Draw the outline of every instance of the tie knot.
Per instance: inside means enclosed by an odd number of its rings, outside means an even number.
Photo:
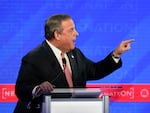
[[[65,56],[65,55],[62,51],[61,53],[61,57],[64,58]]]
[[[66,63],[65,54],[62,52],[61,54],[63,66],[65,67]]]

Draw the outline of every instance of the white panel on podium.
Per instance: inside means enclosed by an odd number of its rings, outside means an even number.
[[[94,99],[90,99],[86,98],[88,99],[72,99],[54,100],[51,102],[51,108],[50,112],[51,111],[50,113],[103,113],[103,108],[102,110],[103,103],[100,101]]]

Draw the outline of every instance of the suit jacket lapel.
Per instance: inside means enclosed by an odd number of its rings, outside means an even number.
[[[59,65],[60,67],[59,63],[52,50],[46,42],[45,43],[44,41],[43,46],[45,49],[45,50],[49,57],[49,61],[50,65],[52,65],[53,66],[58,68]],[[55,65],[56,65],[57,66],[55,66]]]
[[[44,47],[49,57],[49,62],[52,67],[53,65],[52,69],[53,67],[54,71],[59,73],[60,75],[60,80],[64,80],[65,80],[66,84],[65,82],[66,86],[68,86],[65,76],[61,67],[58,61],[51,48],[50,48],[46,42],[42,43],[44,44]],[[67,53],[69,60],[72,72],[73,85],[74,83],[74,85],[77,83],[74,82],[77,76],[78,71],[77,70],[77,66],[76,62],[75,57],[71,51]],[[53,75],[56,76],[58,75]],[[55,78],[54,76],[53,78]],[[63,81],[59,81],[61,82]]]
[[[64,77],[66,76],[63,76],[63,71],[57,59],[52,50],[46,42],[42,43],[45,44],[43,46],[45,49],[49,57],[49,61],[48,61],[50,65],[50,67],[48,66],[47,68],[51,69],[51,67],[56,74],[56,75],[50,75],[53,76],[54,79],[56,76],[58,76],[59,73],[61,79],[61,77]],[[55,82],[54,80],[53,82]],[[65,78],[63,78],[63,79],[64,79]]]

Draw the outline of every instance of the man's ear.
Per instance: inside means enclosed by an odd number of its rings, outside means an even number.
[[[58,31],[54,31],[54,36],[56,40],[60,40],[61,35]]]

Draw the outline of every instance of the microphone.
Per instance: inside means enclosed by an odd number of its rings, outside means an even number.
[[[55,78],[50,81],[51,84],[53,84],[56,79],[60,76],[61,76],[62,72],[59,70],[56,74]]]
[[[50,82],[53,83],[62,73],[59,69],[59,71],[56,75],[56,77]],[[63,66],[65,70],[65,68],[67,62],[64,56],[62,59]],[[63,69],[63,71],[64,71],[64,70]]]

